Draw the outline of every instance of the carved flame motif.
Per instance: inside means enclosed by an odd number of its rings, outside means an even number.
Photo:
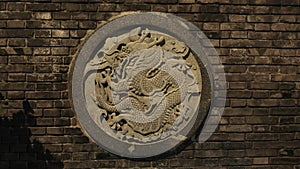
[[[150,32],[148,29],[142,31],[138,28],[130,32],[128,36],[122,39],[109,39],[108,46],[104,46],[101,51],[104,55],[101,59],[97,72],[95,82],[95,102],[99,108],[105,110],[102,115],[108,124],[115,132],[120,133],[128,138],[134,138],[142,141],[156,137],[169,130],[174,130],[183,123],[184,120],[188,120],[187,113],[192,110],[188,103],[194,97],[200,98],[200,92],[202,88],[201,76],[199,66],[193,54],[185,44],[172,37],[162,34]]]

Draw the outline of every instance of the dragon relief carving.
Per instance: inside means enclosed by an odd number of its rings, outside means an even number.
[[[134,30],[135,33],[130,33],[127,37],[120,40],[113,39],[113,45],[106,47],[102,50],[104,56],[101,59],[97,72],[95,82],[95,102],[99,108],[106,110],[102,115],[108,124],[115,132],[119,132],[123,135],[129,138],[136,138],[141,140],[157,136],[171,128],[175,123],[180,124],[186,118],[184,112],[190,111],[190,107],[185,104],[193,95],[199,96],[201,91],[201,73],[197,62],[193,54],[185,44],[172,37],[155,32],[151,32],[147,29],[143,30],[139,28]]]

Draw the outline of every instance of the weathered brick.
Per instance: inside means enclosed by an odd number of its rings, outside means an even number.
[[[228,21],[228,15],[222,14],[196,14],[194,19],[196,20],[194,21],[207,22],[224,22]]]
[[[7,40],[8,39],[0,39],[0,46],[6,46]],[[3,58],[3,57],[2,56],[2,58]]]
[[[6,5],[8,5],[8,10],[11,11],[24,11],[25,7],[25,4],[23,3],[14,2],[10,2]]]
[[[264,156],[276,156],[278,152],[277,151],[276,149],[272,149],[264,148],[262,149],[247,149],[246,152],[246,156],[251,157],[260,157],[264,158]]]
[[[25,38],[32,37],[33,33],[33,30],[21,29],[1,29],[0,32],[0,37],[12,38],[16,37],[14,38]]]
[[[27,45],[31,47],[39,47],[48,46],[50,45],[50,41],[49,39],[45,39],[39,38],[41,39],[28,39],[27,41]]]
[[[300,81],[300,76],[296,75],[289,75],[284,74],[280,75],[272,75],[271,78],[272,81],[276,82],[280,81],[285,82],[291,82]]]
[[[299,28],[300,26],[295,24],[279,23],[275,23],[271,25],[271,30],[274,31],[295,31],[299,30]]]
[[[61,7],[61,9],[69,11],[79,11],[80,9],[80,5],[82,4],[72,3],[63,3]]]
[[[64,129],[59,127],[47,127],[46,133],[50,135],[63,135],[64,133]]]
[[[67,30],[52,30],[52,37],[55,37],[58,38],[56,37],[61,38],[68,38],[69,36],[69,31]]]
[[[271,25],[269,24],[262,23],[258,23],[254,25],[254,30],[259,31],[269,31],[271,29]]]
[[[226,155],[226,151],[222,150],[199,150],[201,151],[196,151],[194,156],[197,157],[203,158],[210,157],[225,157]]]
[[[67,143],[71,143],[72,141],[71,137],[61,136],[40,136],[36,137],[32,137],[29,139],[34,140],[35,140],[43,144],[52,144]]]
[[[243,31],[232,31],[230,34],[230,38],[239,38],[240,39],[247,38],[247,32]]]
[[[46,147],[44,148],[50,151],[51,152],[62,152],[62,145],[58,144],[49,144],[51,145],[47,145],[43,146]]]
[[[243,40],[239,39],[237,40],[231,39],[233,40],[221,40],[221,44],[220,42],[221,47],[244,47],[242,48],[246,47],[249,47],[253,45],[253,42],[252,42],[248,40]],[[229,60],[234,59],[232,58],[226,58]],[[241,59],[241,60],[244,58],[233,58],[236,59]],[[249,59],[248,57],[247,60]]]
[[[285,107],[293,107],[297,105],[297,100],[291,99],[281,99],[280,102],[280,106]]]
[[[71,30],[70,32],[70,36],[73,38],[81,38],[85,36],[87,32],[84,30]]]
[[[252,115],[252,109],[238,108],[225,108],[224,111],[223,116],[247,116]]]
[[[295,118],[293,117],[281,117],[279,122],[281,123],[279,124],[286,124],[295,123]]]
[[[221,26],[217,23],[204,23],[203,26],[203,30],[219,30],[219,26]]]
[[[41,25],[36,28],[60,28],[60,21],[54,20],[50,20],[48,21],[49,20],[41,22]]]
[[[36,35],[34,36],[38,38],[43,37],[51,37],[51,30],[36,30],[34,34]]]
[[[8,21],[7,22],[7,27],[10,28],[25,28],[25,21],[21,20],[10,20]]]
[[[278,118],[274,117],[262,116],[264,114],[260,113],[256,115],[260,115],[261,116],[256,116],[246,117],[246,123],[249,124],[274,124],[278,123]]]
[[[281,33],[275,32],[249,32],[248,34],[248,38],[251,39],[260,39],[258,38],[263,39],[281,39],[280,34]]]
[[[51,49],[47,47],[38,47],[33,49],[33,54],[38,55],[50,55],[51,53],[50,49],[51,51]]]
[[[279,5],[282,3],[279,1],[265,0],[261,0],[257,1],[255,0],[250,0],[249,3],[249,4],[260,5]]]
[[[86,4],[80,4],[80,10],[83,11],[88,11],[97,12],[98,8],[97,5],[85,3]]]
[[[83,21],[79,22],[79,28],[86,29],[95,29],[97,27],[97,23],[93,21]]]
[[[42,135],[46,133],[46,129],[43,127],[31,127],[30,130],[31,134],[36,135]]]
[[[69,89],[68,88],[68,84],[64,83],[54,83],[53,86],[53,90],[59,90],[60,91]]]
[[[247,84],[244,82],[230,82],[229,84],[229,88],[232,89],[246,89],[247,88]]]
[[[252,130],[251,126],[249,125],[229,125],[227,126],[220,126],[220,131],[227,132],[235,132],[233,133],[238,132],[251,132]]]
[[[189,12],[195,12],[200,13],[198,12],[207,13],[219,13],[219,5],[217,4],[211,4],[201,5],[197,5],[193,4],[191,7],[191,11]]]
[[[84,143],[88,143],[89,141],[89,139],[85,136],[73,136],[73,139],[74,143],[82,143],[80,144]]]
[[[35,84],[33,83],[16,82],[15,82],[11,83],[0,83],[1,90],[2,89],[4,89],[8,91],[19,91],[30,90],[34,90]]]
[[[230,157],[228,158],[233,157],[240,157],[245,155],[245,150],[232,150],[228,151],[228,152],[226,156],[226,157]]]
[[[31,4],[26,4],[26,10],[31,11],[55,11],[60,9],[60,4],[56,3],[35,3]]]
[[[78,27],[78,22],[76,21],[61,21],[61,28],[64,29],[77,29]]]
[[[51,90],[50,91],[53,89],[53,85],[50,83],[39,83],[38,85],[37,83],[36,90],[38,91],[40,91],[47,90],[45,91],[49,90],[47,91]]]
[[[298,111],[299,113],[299,108],[295,108],[297,107],[293,108],[276,108],[270,109],[270,114],[273,115],[285,115],[283,116],[290,115],[297,115]]]
[[[221,163],[224,165],[247,165],[252,164],[252,160],[249,158],[223,158]]]
[[[269,132],[270,131],[269,126],[265,125],[255,125],[253,128],[253,132],[258,133],[262,133]]]
[[[244,142],[229,142],[227,143],[223,143],[223,148],[227,150],[240,150],[247,149],[251,147],[251,144]]]
[[[262,165],[269,164],[269,159],[266,157],[262,158],[254,158],[253,160],[253,164],[258,164]]]
[[[232,22],[245,22],[246,20],[246,15],[229,15],[229,21]]]
[[[53,104],[51,100],[40,100],[40,101],[36,103],[36,108],[51,108]]]
[[[28,92],[26,93],[26,97],[30,99],[55,99],[60,98],[60,93],[56,92],[45,91],[41,91],[37,92],[33,91],[32,92]]]
[[[8,91],[7,94],[7,98],[10,99],[24,99],[25,97],[24,91]]]
[[[231,124],[245,124],[245,117],[230,117],[229,122]]]
[[[70,135],[82,135],[82,132],[80,128],[64,128],[64,133]]]
[[[271,157],[270,159],[270,163],[273,164],[290,164],[288,165],[295,164],[299,164],[300,158],[300,157]]]
[[[61,81],[61,74],[53,74],[45,73],[41,73],[39,74],[27,74],[26,77],[27,81],[35,82],[37,81],[50,82]]]
[[[168,12],[168,6],[166,5],[163,6],[163,5],[160,6],[154,5],[152,6],[151,7],[151,11],[162,12]]]
[[[26,43],[25,44],[25,39],[17,38],[13,38],[15,39],[9,39],[8,44],[9,46],[16,47],[25,47]]]
[[[230,102],[230,106],[234,108],[237,107],[246,107],[247,103],[247,102],[244,98],[243,100],[241,99],[231,99]]]
[[[51,48],[51,51],[52,55],[68,55],[69,51],[69,50],[70,49],[66,48],[61,47],[63,48],[58,48],[54,47],[56,48]]]
[[[87,20],[89,17],[88,13],[84,12],[86,13],[82,12],[81,13],[75,12],[77,13],[71,13],[71,19],[78,20]]]
[[[252,80],[253,78],[250,74],[244,73],[240,73],[242,74],[227,74],[226,76],[226,80],[230,82],[247,82]]]
[[[178,0],[178,2],[184,4],[195,3],[195,0]]]
[[[0,20],[0,28],[6,28],[7,26],[7,22],[5,21]]]
[[[271,126],[271,131],[278,132],[299,132],[299,126],[295,125],[282,125],[280,126]]]
[[[179,1],[177,0],[146,0],[143,2],[150,3],[158,3],[165,4],[163,3],[167,4],[171,4],[176,3]]]
[[[71,19],[71,14],[73,13],[65,12],[53,12],[52,15],[53,19],[59,20],[70,19]]]
[[[227,93],[227,97],[230,98],[251,98],[252,94],[253,93],[249,91],[237,90],[231,90],[233,91],[228,91]]]
[[[230,133],[228,136],[228,140],[231,141],[244,141],[245,139],[245,133]]]
[[[26,12],[24,11],[2,11],[1,13],[0,11],[0,15],[2,19],[14,19],[18,20],[22,18],[23,19],[30,19],[31,17],[31,13],[27,11]]]
[[[16,64],[15,64],[11,65],[5,65],[4,69],[0,69],[0,72],[4,72],[19,73],[32,73],[34,69],[33,65]]]
[[[271,22],[278,22],[279,20],[279,16],[273,15],[250,15],[248,16],[247,17],[247,21],[250,22],[262,22],[266,23]]]
[[[265,90],[268,89],[266,90],[271,89],[278,89],[278,85],[277,83],[267,82],[252,82],[254,83],[250,83],[250,88],[255,89]]]
[[[47,20],[52,19],[51,12],[37,12],[33,14],[35,19]]]
[[[293,6],[284,6],[279,9],[280,10],[274,11],[274,13],[289,14],[299,14],[299,11],[297,7]]]
[[[233,13],[246,14],[250,14],[253,10],[254,9],[250,7],[252,6],[237,6],[225,5],[221,5],[220,8],[220,12],[223,13]]]
[[[122,11],[130,11],[134,10],[147,11],[151,10],[151,6],[150,5],[142,4],[134,5],[134,6],[130,4],[126,4],[124,5],[120,5],[120,9],[122,9]]]
[[[45,109],[43,113],[44,116],[47,117],[60,117],[61,113],[62,112],[58,109]]]
[[[279,135],[275,134],[267,133],[254,133],[256,134],[251,133],[247,133],[246,136],[246,140],[262,140],[266,141],[271,140],[277,140],[279,139]]]
[[[73,155],[73,159],[76,160],[87,160],[91,157],[88,157],[91,155],[87,152],[75,152]]]
[[[54,119],[52,118],[37,118],[36,121],[36,125],[39,126],[53,126],[54,124]]]
[[[268,98],[269,97],[269,93],[268,93],[264,91],[255,91],[255,93],[254,91],[252,95],[254,99],[259,99]],[[272,98],[271,96],[270,98]]]
[[[248,106],[253,107],[275,107],[280,105],[279,102],[279,100],[275,99],[251,99],[253,100],[248,100],[247,103]]]
[[[26,77],[24,73],[12,73],[8,74],[8,76],[7,81],[20,82],[25,81]]]
[[[56,127],[57,126],[69,126],[70,124],[70,119],[68,118],[60,118],[58,119],[59,118],[55,119],[54,123]]]

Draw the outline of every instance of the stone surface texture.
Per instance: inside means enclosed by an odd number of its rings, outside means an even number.
[[[0,168],[159,168],[184,168],[207,169],[211,168],[230,169],[256,169],[260,168],[269,169],[300,169],[300,58],[300,40],[300,13],[298,0],[210,0],[73,0],[23,0],[18,2],[11,0],[1,0],[0,5],[0,88],[1,92],[0,145]],[[195,141],[178,153],[163,159],[144,161],[134,161],[118,157],[103,150],[86,137],[77,120],[76,114],[71,108],[69,87],[70,65],[81,46],[93,31],[111,18],[121,13],[131,11],[152,11],[172,13],[193,23],[205,33],[216,49],[224,65],[228,87],[226,106],[218,128],[207,142],[201,144]]]
[[[123,16],[108,23],[95,32],[85,43],[75,61],[72,79],[72,98],[79,121],[92,140],[109,151],[121,156],[139,158],[149,157],[162,154],[178,146],[182,142],[189,138],[204,121],[209,107],[209,101],[204,104],[200,104],[200,98],[204,100],[210,100],[210,95],[201,90],[209,91],[211,86],[207,81],[206,73],[201,73],[205,68],[198,63],[196,53],[184,43],[164,33],[148,29],[147,26],[160,30],[166,29],[177,37],[182,39],[182,34],[174,34],[172,28],[182,27],[182,22],[177,17],[160,13],[148,13],[144,12]],[[168,20],[172,26],[160,25],[163,21],[165,24]],[[108,37],[104,34],[113,34],[113,37]],[[184,32],[188,28],[184,27],[180,32]],[[151,19],[151,25],[145,20]],[[136,28],[132,29],[133,25],[132,20]],[[147,27],[142,29],[140,26]]]

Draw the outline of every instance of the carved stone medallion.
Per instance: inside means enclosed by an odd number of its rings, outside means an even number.
[[[189,122],[190,116],[195,113],[200,102],[201,91],[202,87],[200,68],[191,50],[183,43],[174,38],[159,32],[155,32],[149,29],[142,29],[138,27],[118,37],[114,37],[107,39],[103,47],[92,61],[92,64],[98,65],[95,81],[95,92],[93,96],[95,104],[101,109],[103,119],[116,134],[118,138],[128,141],[130,139],[140,143],[152,142],[170,136],[178,131]]]
[[[144,13],[123,16],[108,23],[95,32],[87,41],[81,50],[75,62],[72,79],[72,98],[74,107],[80,123],[88,136],[99,145],[111,152],[118,155],[133,158],[142,158],[156,156],[174,149],[192,136],[197,131],[207,115],[210,103],[210,86],[209,78],[204,65],[199,58],[200,53],[196,53],[193,48],[187,45],[184,37],[188,27],[176,17],[171,16],[172,24],[165,15],[154,13]]]

